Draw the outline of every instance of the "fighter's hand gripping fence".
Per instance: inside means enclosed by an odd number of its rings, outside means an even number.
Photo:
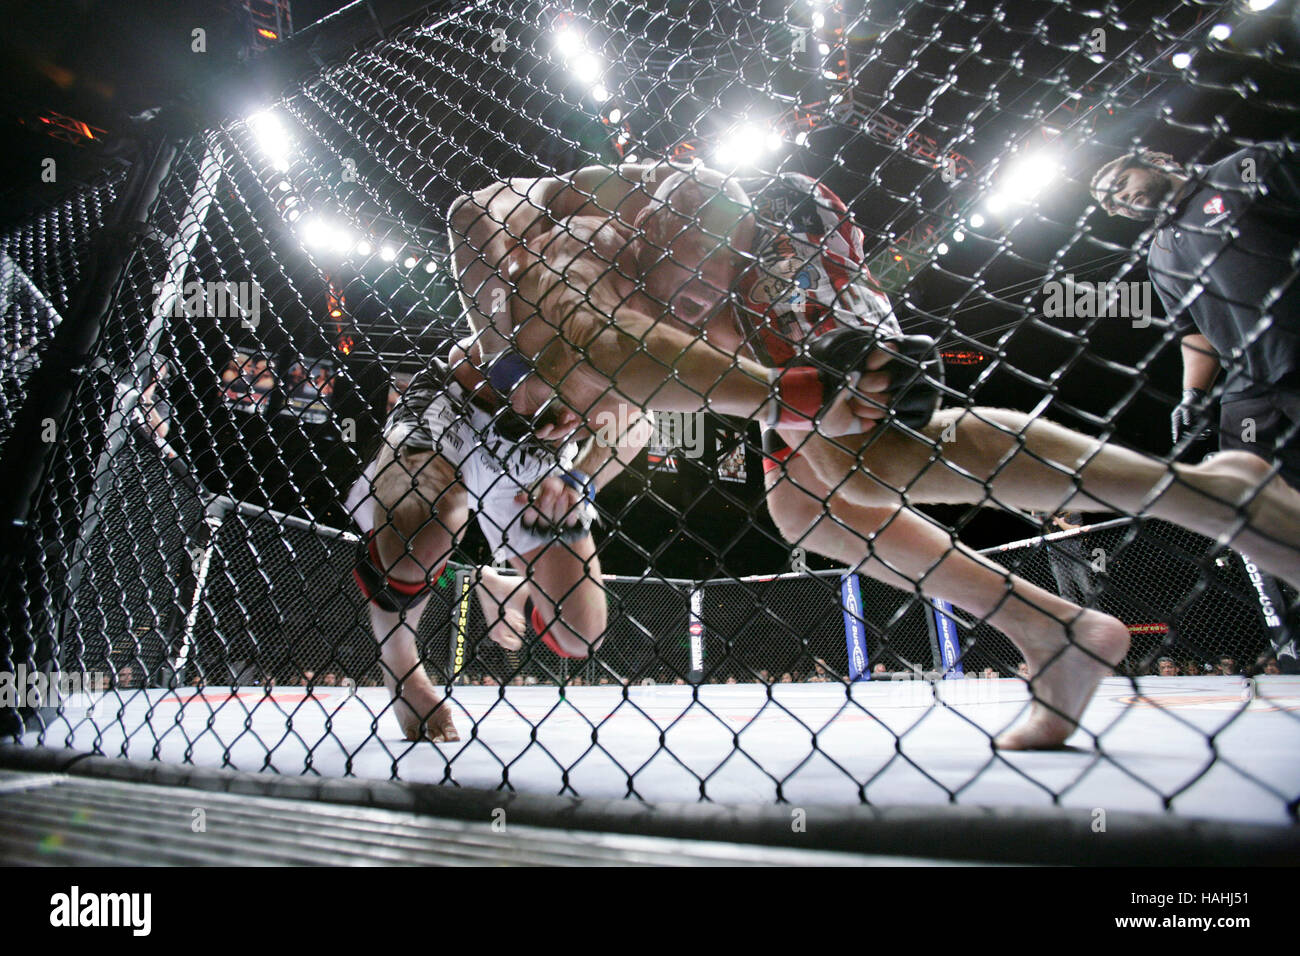
[[[1295,337],[1296,106],[1290,9],[1161,0],[1142,22],[1079,2],[736,3],[488,2],[434,5],[352,48],[370,13],[296,42],[325,58],[249,115],[216,115],[161,168],[156,198],[136,170],[42,197],[46,211],[0,231],[0,457],[39,491],[6,525],[0,699],[28,744],[283,773],[368,774],[583,796],[1062,806],[1290,821],[1300,805],[1300,696],[1292,682],[1294,601],[1300,387],[1285,341]],[[1217,341],[1217,378],[1201,385],[1227,456],[1184,462],[1190,429],[1169,430],[1191,334]],[[100,696],[52,707],[9,706],[2,680],[19,669],[99,675]],[[1099,184],[1096,172],[1140,142],[1177,160]],[[578,521],[537,521],[529,495],[558,474]],[[528,259],[549,282],[545,297],[526,294],[510,264]],[[989,753],[1070,743],[1051,763]],[[848,404],[862,420],[818,430]],[[861,402],[845,386],[884,381]],[[214,86],[213,104],[246,102]]]

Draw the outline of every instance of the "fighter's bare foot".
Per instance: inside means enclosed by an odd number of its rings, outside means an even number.
[[[506,576],[489,567],[483,567],[480,571],[477,593],[485,619],[488,623],[488,638],[507,650],[521,649],[526,628],[523,609],[527,594],[527,586],[521,578]]]
[[[409,684],[403,687],[400,698],[394,700],[394,710],[406,740],[415,742],[426,738],[436,743],[460,741],[459,735],[454,724],[451,709],[432,688],[419,688]]]
[[[1300,493],[1277,475],[1264,483],[1271,467],[1265,459],[1247,452],[1222,452],[1197,465],[1184,467],[1181,475],[1192,486],[1213,496],[1234,510],[1243,507],[1251,522],[1230,541],[1233,548],[1247,555],[1263,569],[1285,580],[1294,587],[1300,587]],[[1236,523],[1236,516],[1224,508],[1227,522]]]
[[[1123,622],[1097,611],[1084,611],[1070,627],[1071,641],[1047,642],[1025,653],[1030,675],[1030,688],[1034,699],[1029,716],[1023,723],[999,736],[995,743],[999,750],[1053,749],[1061,747],[1078,726],[1078,721],[1102,678],[1109,675],[1127,652],[1130,642],[1129,633]]]

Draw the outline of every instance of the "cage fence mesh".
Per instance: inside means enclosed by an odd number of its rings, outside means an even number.
[[[546,550],[501,499],[572,463],[555,443],[511,439],[509,386],[490,362],[493,288],[525,299],[525,279],[486,251],[502,239],[536,248],[544,213],[564,245],[579,205],[563,176],[593,166],[606,219],[647,198],[670,159],[696,184],[716,165],[757,196],[797,172],[844,202],[833,232],[851,253],[829,272],[781,273],[765,292],[785,324],[751,325],[731,351],[797,365],[833,310],[885,308],[903,334],[932,336],[945,369],[944,405],[1014,407],[1143,452],[1165,469],[1206,450],[1185,436],[1170,450],[1167,423],[1178,396],[1179,315],[1161,298],[1144,313],[1051,312],[1052,287],[1128,282],[1150,293],[1143,234],[1089,211],[1091,173],[1138,140],[1206,165],[1256,141],[1276,141],[1293,170],[1295,27],[1290,13],[1175,0],[1098,8],[1084,3],[540,3],[432,4],[417,22],[329,64],[264,112],[207,129],[182,142],[139,236],[104,236],[125,172],[60,197],[46,212],[0,236],[0,305],[5,325],[0,432],[8,458],[28,376],[71,311],[96,239],[131,243],[107,320],[77,379],[28,523],[34,544],[5,585],[9,666],[107,675],[113,706],[90,717],[70,706],[24,712],[24,741],[105,748],[105,725],[121,736],[120,755],[189,760],[212,734],[227,765],[234,747],[209,725],[215,710],[238,715],[265,759],[300,713],[274,694],[288,685],[321,702],[343,684],[366,711],[358,738],[325,726],[349,758],[337,772],[409,777],[430,760],[447,781],[471,760],[401,738],[444,733],[428,702],[449,696],[460,739],[491,752],[485,784],[515,786],[510,752],[493,750],[492,720],[520,717],[536,742],[582,700],[570,687],[611,687],[602,713],[652,714],[662,751],[682,717],[663,718],[643,689],[686,684],[682,708],[726,722],[728,684],[759,689],[758,714],[772,707],[815,731],[793,771],[761,770],[778,795],[802,762],[825,757],[867,802],[880,770],[848,770],[819,743],[824,724],[775,694],[779,684],[838,686],[834,716],[863,714],[890,731],[889,753],[908,747],[873,685],[1004,677],[1006,701],[1039,700],[1008,630],[965,608],[935,609],[939,560],[912,574],[884,544],[891,526],[838,507],[850,481],[813,481],[801,500],[887,575],[854,574],[795,520],[768,515],[765,470],[798,486],[801,466],[763,450],[759,428],[673,362],[659,369],[665,384],[638,399],[628,355],[579,409],[585,372],[568,367],[549,384],[588,425],[613,402],[657,410],[651,436],[616,478],[602,467],[592,548],[548,533]],[[1113,664],[1117,713],[1173,707],[1139,677],[1262,668],[1295,595],[1223,542],[1134,509],[1110,507],[1081,529],[1054,533],[1049,518],[1079,503],[1010,500],[998,460],[974,498],[923,500],[915,473],[891,489],[980,549],[985,568],[1002,568],[990,605],[1015,604],[1010,577],[1123,622],[1132,644]],[[599,275],[641,268],[648,247],[707,299],[704,264],[676,263],[677,246],[655,249],[643,219],[621,224],[624,249],[596,254]],[[1297,780],[1224,762],[1294,816]],[[1266,717],[1292,748],[1296,708],[1280,683]],[[167,751],[168,726],[138,717],[166,703],[187,731],[183,755]],[[803,198],[774,204],[791,231],[819,231]],[[560,688],[560,705],[508,706],[514,687]],[[371,585],[409,610],[376,612],[353,578],[360,559]],[[602,754],[618,751],[610,715],[581,731]],[[709,774],[692,765],[689,796],[714,797]],[[593,290],[564,277],[555,288],[592,306]],[[558,789],[578,792],[553,745],[537,743],[563,771]],[[1132,778],[1147,771],[1118,752],[1102,755]],[[359,755],[378,737],[386,757],[362,770]],[[285,754],[252,767],[307,773]],[[543,321],[563,344],[573,310]],[[433,447],[454,459],[448,480],[428,460]],[[480,197],[503,182],[509,216]],[[1037,787],[1056,801],[1071,787],[1052,777]],[[1219,719],[1257,719],[1250,698]],[[938,434],[928,436],[935,457],[960,454]],[[1175,781],[1148,783],[1169,810]],[[881,427],[854,453],[865,470]],[[944,621],[956,624],[957,651],[944,647]],[[1210,748],[1218,731],[1184,722]],[[682,218],[718,238],[703,212]],[[995,528],[979,506],[1004,508]],[[622,259],[635,235],[643,259]],[[920,711],[942,711],[937,689]],[[396,683],[411,706],[388,700]]]

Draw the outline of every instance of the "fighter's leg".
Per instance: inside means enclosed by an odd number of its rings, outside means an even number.
[[[511,559],[511,563],[531,580],[530,601],[530,622],[550,649],[564,657],[586,658],[602,644],[607,627],[607,605],[600,565],[593,538],[588,535],[573,541],[559,541]]]
[[[904,499],[917,503],[965,503],[1014,506],[1037,510],[1118,511],[1162,518],[1213,538],[1222,538],[1295,587],[1300,584],[1300,493],[1277,478],[1265,481],[1270,465],[1250,453],[1226,453],[1199,465],[1170,464],[1153,457],[1098,440],[1017,411],[981,408],[940,410],[923,430],[925,442],[894,428],[879,429],[862,436],[831,439],[792,436],[820,479],[856,503],[867,506],[896,504]]]
[[[466,495],[450,462],[430,451],[411,451],[385,444],[377,461],[371,490],[374,533],[368,550],[373,571],[382,576],[392,599],[373,597],[369,605],[370,620],[380,648],[381,672],[394,702],[394,712],[408,741],[427,737],[436,742],[460,740],[451,713],[421,664],[416,638],[420,617],[427,602],[428,587],[445,566],[456,538],[468,519]]]
[[[1127,628],[1117,619],[1093,610],[1086,610],[1005,571],[960,543],[929,518],[907,507],[859,507],[840,495],[832,495],[800,455],[786,461],[784,478],[779,471],[768,474],[768,506],[774,521],[787,540],[831,558],[896,587],[947,600],[1004,632],[1021,652],[1029,666],[1034,703],[1027,721],[996,739],[1000,749],[1026,749],[1058,747],[1071,735],[1098,682],[1122,659],[1130,644]]]

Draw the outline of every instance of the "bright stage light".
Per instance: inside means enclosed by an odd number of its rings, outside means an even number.
[[[357,254],[364,256],[368,256],[372,253],[373,249],[372,245],[367,240],[361,240],[356,247]]]
[[[565,57],[571,57],[582,51],[585,45],[583,38],[576,29],[570,26],[566,26],[557,33],[555,39],[555,47],[560,54]]]
[[[1275,0],[1249,0],[1248,6],[1251,11],[1258,12],[1269,8],[1274,4]]]
[[[279,171],[288,171],[288,157],[292,147],[292,142],[278,116],[270,111],[263,111],[250,117],[247,122],[248,127],[252,131],[260,149]]]
[[[818,49],[820,54],[824,56],[830,54],[830,48],[829,44],[823,42],[819,44]]]
[[[1185,69],[1190,65],[1192,58],[1191,54],[1187,52],[1181,52],[1174,54],[1171,58],[1171,62],[1174,67],[1178,69]]]
[[[390,246],[384,246],[381,250],[380,255],[382,260],[386,262],[391,262],[395,261],[397,254],[396,250]]]
[[[817,12],[812,15],[812,25],[816,28],[822,28],[825,24],[825,18],[823,14],[819,12]]]
[[[971,227],[977,229],[983,226],[985,222],[984,217],[978,213],[972,214],[969,219],[969,223]]]
[[[635,163],[639,161],[638,155],[634,153],[630,153],[625,158],[625,162],[631,163]]]
[[[1006,184],[1014,184],[1015,194],[1027,199],[1037,195],[1043,187],[1054,181],[1059,174],[1059,166],[1054,156],[1045,152],[1037,152],[1023,157],[1012,164],[1004,180],[1004,189]]]
[[[766,131],[754,124],[746,124],[735,129],[720,140],[714,152],[714,160],[719,166],[734,167],[751,164],[759,160],[764,153],[777,151],[784,145],[784,141],[780,135],[774,131]]]
[[[937,245],[936,249],[936,253],[941,256],[945,255],[949,252],[949,248],[947,244],[942,242]]]
[[[436,270],[437,266],[435,260],[429,259],[425,264],[424,268],[426,273],[433,274]]]
[[[839,74],[832,70],[824,70],[822,75],[826,79],[831,80],[835,80],[839,78]]]
[[[408,256],[403,263],[404,267],[409,270],[414,269],[418,262],[418,258],[414,256]]]
[[[327,249],[341,253],[347,253],[353,246],[354,238],[348,230],[337,224],[322,218],[313,218],[304,222],[302,229],[303,242],[310,247],[323,250]]]
[[[603,68],[600,59],[592,54],[586,53],[574,59],[571,68],[575,76],[583,82],[592,83],[599,79]]]
[[[610,93],[602,84],[598,84],[592,88],[592,96],[595,101],[602,104],[610,98]]]
[[[955,242],[960,242],[964,241],[965,237],[965,233],[960,230],[955,230],[952,235]]]
[[[617,108],[614,109],[609,112],[609,121],[616,124],[620,122],[622,118],[622,111]]]
[[[1229,25],[1220,23],[1212,27],[1209,32],[1209,36],[1213,39],[1219,41],[1225,40],[1232,34],[1232,29]]]
[[[800,146],[806,145],[808,138],[808,131],[800,131],[795,137],[794,142]]]
[[[994,193],[988,197],[986,204],[986,208],[991,212],[996,214],[1005,209],[1008,203],[1007,199],[1002,193]]]

